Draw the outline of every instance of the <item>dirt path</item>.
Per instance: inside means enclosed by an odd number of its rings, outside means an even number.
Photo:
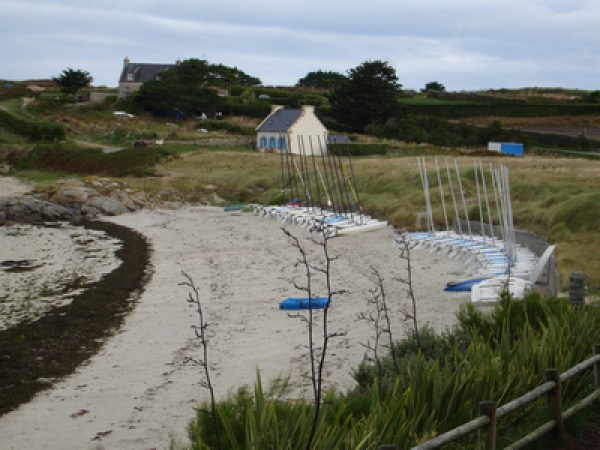
[[[114,153],[122,150],[125,148],[121,147],[109,146],[102,144],[95,143],[79,139],[75,139],[74,142],[81,146],[89,148],[100,148],[105,153]]]

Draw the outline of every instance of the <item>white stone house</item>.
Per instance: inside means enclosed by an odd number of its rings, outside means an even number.
[[[261,123],[257,128],[256,147],[258,151],[269,151],[311,154],[319,155],[327,153],[327,130],[316,116],[312,105],[304,105],[299,109],[292,109],[277,105],[272,105],[272,111]]]

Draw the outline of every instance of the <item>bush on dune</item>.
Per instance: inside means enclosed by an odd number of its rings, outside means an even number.
[[[152,175],[156,164],[169,155],[165,150],[157,148],[129,148],[113,153],[105,153],[99,148],[82,148],[72,145],[63,145],[57,146],[51,145],[49,146],[39,146],[33,149],[28,155],[21,158],[17,165],[19,169],[48,169],[66,173],[95,174],[118,177],[131,175],[136,176]]]

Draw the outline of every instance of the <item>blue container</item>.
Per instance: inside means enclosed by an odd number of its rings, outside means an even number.
[[[325,308],[328,304],[328,297],[313,297],[309,303],[309,298],[288,298],[284,300],[279,303],[279,308],[286,310],[294,310],[317,309],[321,309]]]
[[[524,150],[523,144],[519,143],[501,143],[500,145],[500,149],[501,153],[509,155],[518,156],[523,156]]]

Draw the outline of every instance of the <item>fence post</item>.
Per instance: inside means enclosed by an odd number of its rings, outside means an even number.
[[[486,444],[485,446],[486,450],[496,450],[497,425],[496,410],[497,406],[495,402],[489,401],[483,401],[479,403],[479,409],[480,413],[487,416],[490,420],[490,422],[486,428]]]
[[[582,307],[585,301],[585,274],[580,272],[572,272],[569,277],[569,302],[574,308],[578,309]]]
[[[600,362],[598,362],[594,364],[594,381],[596,389],[600,388]],[[600,353],[600,344],[596,344],[595,346],[594,344],[593,351],[594,355],[599,355]]]
[[[562,403],[561,384],[559,371],[556,369],[547,369],[545,372],[545,376],[546,380],[555,382],[555,387],[548,392],[547,399],[548,408],[550,416],[556,421],[556,425],[555,430],[558,437],[562,439],[564,432],[564,424],[562,412]]]

